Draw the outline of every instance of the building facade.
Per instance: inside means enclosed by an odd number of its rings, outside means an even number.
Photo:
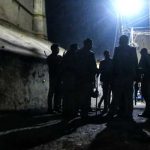
[[[46,24],[45,7],[45,0],[0,0],[0,18],[1,24],[4,23],[2,24],[6,23],[10,25],[9,26],[15,27],[31,33],[41,37],[42,38],[46,38],[47,36]]]
[[[47,40],[46,20],[45,13],[45,0],[0,0],[0,62],[0,111],[13,110],[47,110],[47,100],[49,85],[48,67],[46,61],[46,57],[51,53],[50,48],[52,43]],[[61,49],[61,53],[63,53],[63,49]]]

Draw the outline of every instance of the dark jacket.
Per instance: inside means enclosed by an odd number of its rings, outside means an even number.
[[[107,81],[111,81],[112,77],[112,70],[113,68],[112,63],[112,59],[108,58],[110,59],[106,59],[102,61],[100,61],[100,65],[99,72],[101,75],[100,77],[100,81],[104,82]]]
[[[76,72],[77,72],[76,61],[76,54],[75,52],[67,51],[67,52],[63,57],[62,66],[61,64],[62,68],[62,75],[63,87],[64,91],[71,91],[75,90],[76,86],[76,77],[77,79],[76,75],[77,77]]]
[[[60,64],[61,66],[62,56],[58,55],[51,54],[51,56],[50,54],[47,58],[47,61],[49,69],[49,74],[50,78],[53,78],[54,76],[54,78],[58,76],[60,71],[60,66],[61,68]]]
[[[148,54],[144,56],[141,56],[140,62],[139,63],[139,67],[142,71],[142,74],[144,74],[144,77],[148,79],[150,79],[150,55]]]
[[[78,80],[82,81],[83,82],[91,82],[95,81],[95,75],[97,70],[95,57],[93,52],[91,51],[89,51],[82,49],[78,51],[77,54],[77,74]]]
[[[128,46],[120,46],[115,48],[113,59],[113,77],[116,78],[120,77],[121,78],[128,78],[135,79],[136,77],[138,65],[138,61],[137,57],[136,50],[135,48],[127,45]]]

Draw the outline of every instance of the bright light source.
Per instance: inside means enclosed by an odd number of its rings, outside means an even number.
[[[135,15],[141,11],[143,7],[143,0],[116,0],[116,1],[115,5],[117,13],[120,13],[120,15],[125,16],[131,16]]]

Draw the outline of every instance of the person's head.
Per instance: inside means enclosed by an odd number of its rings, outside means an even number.
[[[84,41],[84,48],[88,50],[90,50],[92,47],[92,40],[88,38],[85,40]]]
[[[119,40],[119,44],[120,46],[124,46],[128,45],[129,40],[128,36],[124,35],[122,35]]]
[[[53,44],[52,43],[51,48],[53,54],[58,54],[59,52],[59,45],[57,44]]]
[[[69,50],[72,51],[76,51],[78,49],[78,45],[75,43],[73,44],[71,44]]]
[[[109,51],[107,50],[105,50],[103,54],[104,54],[105,59],[110,57]]]
[[[148,54],[148,50],[146,48],[142,48],[140,52],[141,56],[143,56]]]

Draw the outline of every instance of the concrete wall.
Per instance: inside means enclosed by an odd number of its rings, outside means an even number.
[[[14,0],[0,0],[0,18],[17,26],[23,29],[31,32],[32,30],[32,17],[33,19],[32,13],[29,12],[33,12],[33,6],[32,7],[31,9],[31,4],[33,5],[33,0],[30,0],[31,1],[27,3],[26,2],[26,7],[22,7],[23,6],[24,6],[23,2],[21,7],[21,4],[20,1]],[[28,9],[27,10],[23,8],[26,8],[29,7],[31,11],[27,11]],[[30,1],[28,0],[26,0],[28,1]]]
[[[18,2],[26,8],[29,12],[33,14],[34,0],[15,0]]]
[[[0,110],[43,110],[47,111],[47,100],[49,85],[49,80],[48,67],[44,58],[46,57],[44,51],[45,51],[48,56],[51,53],[50,48],[51,43],[44,39],[48,33],[46,31],[45,10],[44,0],[0,0],[0,49],[0,67]],[[63,54],[63,48],[60,53]]]
[[[46,21],[45,12],[45,2],[46,1],[42,0],[40,2],[36,0],[0,0],[0,20],[6,21],[7,22],[20,28],[27,31],[32,33],[36,35],[37,37],[40,33],[40,37],[45,38],[47,37]],[[39,13],[39,17],[38,15]],[[38,8],[40,9],[37,9]]]
[[[47,98],[49,86],[48,67],[45,61],[45,59],[23,56],[9,52],[1,50],[0,51],[0,110],[28,110],[30,109],[47,110]]]
[[[40,37],[44,35],[47,35],[46,18],[46,16],[45,13],[46,15],[45,8],[45,0],[34,0],[34,11],[33,24],[33,28],[37,35]]]

